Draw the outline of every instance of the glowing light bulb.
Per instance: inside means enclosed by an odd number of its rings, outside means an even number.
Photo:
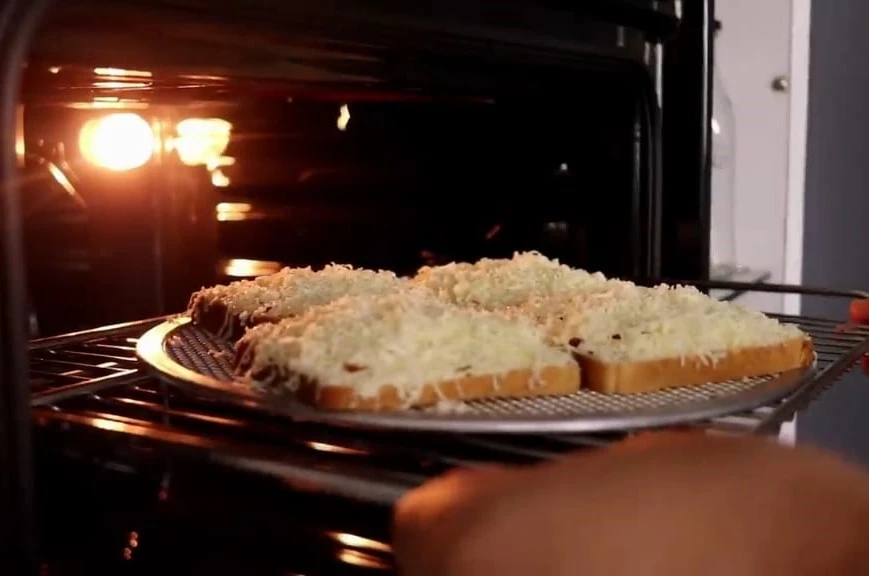
[[[339,116],[336,123],[339,130],[344,131],[346,130],[348,125],[351,118],[351,115],[349,110],[349,106],[345,104],[340,107],[339,112]]]
[[[177,136],[174,141],[174,147],[182,163],[189,166],[206,165],[212,164],[219,160],[227,149],[231,137],[232,124],[226,120],[215,118],[190,118],[180,121],[176,126]]]
[[[81,130],[79,138],[79,146],[85,159],[92,164],[114,171],[126,171],[141,167],[149,161],[154,153],[155,143],[155,136],[151,126],[145,119],[135,113],[115,113],[88,121]]]

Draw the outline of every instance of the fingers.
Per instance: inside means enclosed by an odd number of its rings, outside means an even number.
[[[852,300],[850,307],[850,317],[852,322],[860,324],[869,324],[869,299]],[[865,356],[861,361],[861,365],[864,371],[869,372],[869,356]]]
[[[505,470],[501,468],[492,467],[481,469],[456,469],[430,481],[422,486],[407,493],[397,504],[395,510],[396,524],[402,524],[406,521],[413,524],[432,519],[427,517],[436,515],[442,510],[456,503],[473,497],[475,491],[479,490],[484,486],[491,486],[492,482],[501,480]]]
[[[422,576],[451,573],[445,564],[455,557],[456,547],[460,545],[460,537],[468,528],[467,524],[475,519],[486,506],[489,499],[498,495],[501,487],[509,483],[519,473],[502,467],[488,467],[479,469],[461,469],[452,471],[409,492],[396,504],[393,517],[393,548],[401,573]]]
[[[484,493],[494,491],[508,483],[517,473],[506,468],[492,466],[479,469],[457,469],[430,481],[404,495],[394,508],[394,530],[398,533],[412,534],[418,530],[426,531],[436,523],[455,510],[466,508],[481,498]]]
[[[497,466],[488,466],[484,468],[470,469],[455,469],[406,494],[397,504],[395,510],[395,525],[397,530],[418,525],[428,526],[446,509],[461,506],[467,502],[481,497],[482,492],[489,493],[518,481],[521,470]],[[693,438],[704,438],[703,429],[686,427],[663,430],[652,430],[638,432],[629,436],[624,440],[605,449],[592,451],[581,451],[568,455],[557,462],[549,462],[550,466],[556,466],[573,461],[580,463],[588,459],[590,455],[612,450],[638,450],[670,444],[676,441]],[[520,469],[525,471],[532,470],[537,467]]]
[[[521,487],[525,479],[532,479],[536,473],[568,475],[571,479],[571,484],[575,484],[574,470],[586,465],[590,458],[600,457],[609,452],[631,450],[641,451],[691,438],[701,439],[706,435],[692,428],[660,431],[644,431],[632,435],[622,442],[605,449],[572,453],[558,460],[518,469],[492,466],[478,469],[456,469],[407,493],[395,506],[393,528],[397,551],[400,556],[402,544],[406,548],[419,546],[422,542],[432,546],[436,527],[448,525],[455,516],[468,517],[469,511],[483,508],[490,499],[497,498],[514,487]]]
[[[852,322],[860,324],[869,324],[869,299],[862,299],[858,300],[853,300],[850,305],[850,316]]]

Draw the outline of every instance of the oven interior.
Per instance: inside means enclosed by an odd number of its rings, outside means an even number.
[[[516,2],[483,11],[463,5],[446,18],[443,10],[419,6],[419,14],[385,1],[363,12],[310,9],[303,33],[295,33],[300,15],[290,8],[272,14],[286,29],[280,33],[253,19],[264,6],[248,6],[248,19],[229,29],[230,8],[195,23],[170,21],[168,15],[194,9],[193,3],[150,3],[139,12],[100,2],[83,2],[52,11],[36,40],[25,74],[19,136],[32,308],[40,336],[183,310],[189,293],[203,285],[275,271],[281,265],[302,266],[339,262],[411,274],[422,265],[511,255],[514,251],[537,250],[572,265],[639,280],[661,277],[660,122],[655,84],[661,66],[652,30],[608,22],[604,3],[591,2],[601,19],[567,7]],[[86,307],[70,307],[67,293],[97,294]],[[647,12],[659,29],[674,16],[663,9]],[[164,34],[158,47],[150,40],[155,26]],[[680,261],[696,260],[691,249],[680,252]],[[351,35],[343,19],[359,23]]]

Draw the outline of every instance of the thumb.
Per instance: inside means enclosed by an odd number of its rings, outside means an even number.
[[[416,576],[441,575],[449,572],[447,566],[461,542],[461,536],[468,529],[468,525],[486,517],[487,500],[517,474],[501,467],[488,467],[481,469],[460,469],[431,480],[403,496],[396,505],[393,512],[392,535],[393,549],[400,573]]]
[[[861,299],[857,300],[852,300],[850,307],[850,318],[853,323],[860,324],[869,324],[869,299]],[[869,356],[865,356],[862,360],[861,364],[865,372],[869,372]]]

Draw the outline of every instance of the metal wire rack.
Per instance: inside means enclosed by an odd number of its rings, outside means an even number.
[[[570,451],[600,447],[624,439],[625,433],[516,435],[500,438],[482,434],[389,433],[338,428],[310,422],[294,422],[248,407],[233,405],[169,387],[140,370],[135,355],[136,340],[148,329],[164,320],[160,318],[34,342],[31,349],[32,406],[38,427],[63,427],[67,438],[81,438],[83,442],[111,439],[121,443],[147,443],[194,458],[202,458],[234,468],[280,478],[298,487],[376,503],[391,504],[406,490],[449,468],[478,466],[494,462],[525,463],[555,458]],[[693,427],[715,434],[772,434],[852,367],[869,349],[869,327],[849,325],[830,319],[777,315],[780,320],[797,324],[813,338],[818,358],[816,375],[783,400],[755,410],[704,421]],[[828,296],[863,297],[862,293],[821,292]],[[741,286],[743,290],[764,288]]]

